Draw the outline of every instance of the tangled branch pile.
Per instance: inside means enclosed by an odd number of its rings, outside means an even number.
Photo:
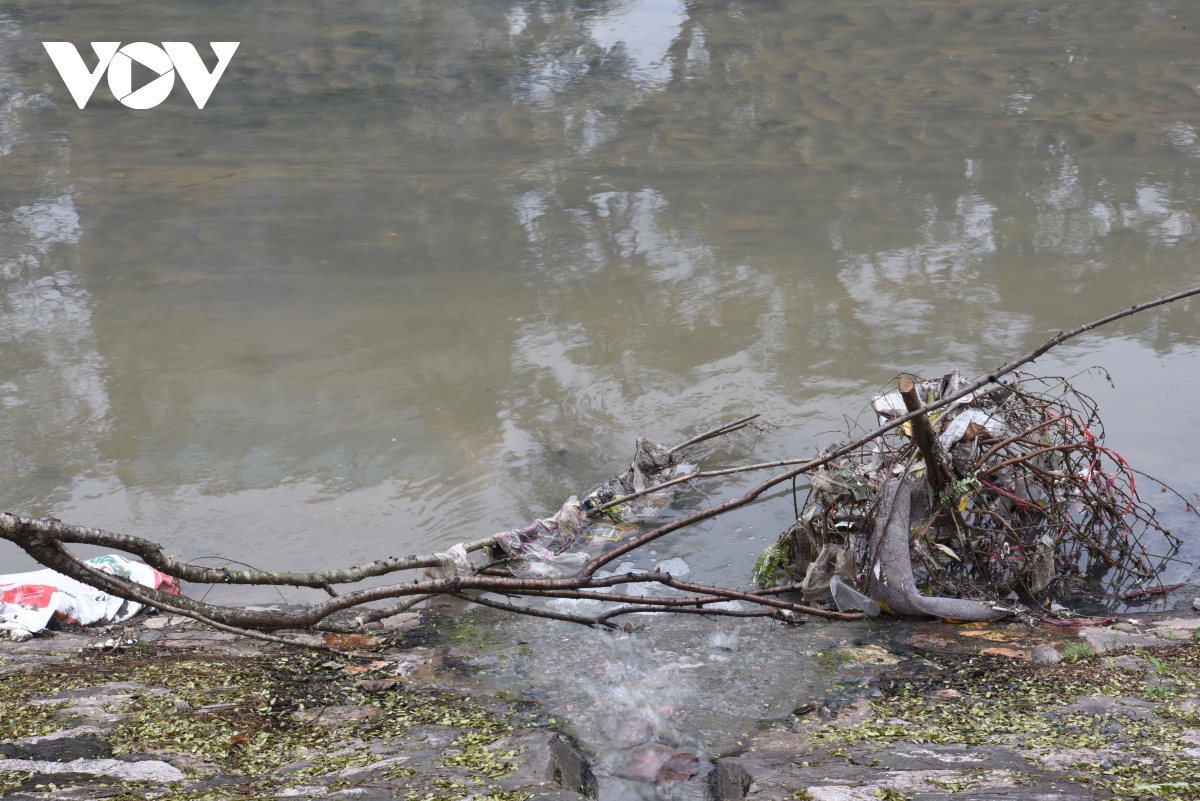
[[[827,596],[831,576],[867,592],[872,598],[885,601],[879,580],[900,558],[911,559],[915,592],[925,598],[946,597],[983,600],[991,606],[1019,601],[1038,608],[1084,596],[1118,597],[1135,586],[1149,588],[1181,541],[1157,521],[1154,509],[1137,495],[1135,472],[1119,454],[1104,445],[1104,430],[1095,401],[1061,377],[1040,377],[1016,371],[1011,382],[980,389],[866,444],[810,474],[811,492],[797,523],[761,556],[754,576],[759,584],[800,581],[807,598]],[[901,521],[909,547],[898,554],[887,554],[882,527],[899,513],[884,488],[903,477],[908,488],[908,518]],[[956,370],[938,380],[900,382],[927,405],[959,391],[968,383]],[[871,407],[884,423],[908,411],[900,388],[874,397]],[[1167,554],[1153,557],[1146,545],[1152,534]],[[924,450],[919,444],[924,425],[929,433]]]

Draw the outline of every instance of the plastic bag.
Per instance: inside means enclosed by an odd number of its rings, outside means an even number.
[[[839,610],[843,612],[854,611],[862,611],[870,617],[878,616],[881,611],[880,605],[848,584],[835,574],[829,581],[829,588],[833,599]]]
[[[938,439],[943,448],[948,449],[966,435],[972,423],[985,430],[992,437],[1001,437],[1007,428],[1007,424],[999,414],[991,414],[979,409],[969,409],[964,411],[951,421],[940,435]]]
[[[802,595],[807,601],[830,596],[830,581],[833,576],[839,575],[846,581],[853,581],[854,571],[853,556],[849,550],[841,545],[825,544],[817,556],[808,566],[805,577],[801,584]]]

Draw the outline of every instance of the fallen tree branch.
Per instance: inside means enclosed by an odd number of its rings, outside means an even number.
[[[558,620],[586,625],[599,625],[609,628],[615,628],[611,624],[597,619],[554,612],[548,610],[526,607],[510,604],[479,596],[474,597],[456,593],[454,597],[481,605],[534,617]]]
[[[136,555],[153,568],[176,578],[194,583],[254,585],[276,585],[313,588],[327,590],[331,585],[354,583],[370,578],[410,569],[437,567],[442,563],[437,554],[388,558],[373,561],[363,565],[331,571],[303,572],[278,572],[202,567],[180,562],[164,554],[161,545],[143,538],[65,523],[55,518],[21,518],[4,512],[0,517],[0,534],[7,538],[18,530],[37,533],[64,543],[93,545],[122,551]],[[495,544],[497,537],[491,536],[462,545],[467,553],[483,550]]]
[[[568,578],[542,579],[484,576],[459,576],[363,589],[346,593],[317,604],[280,610],[254,610],[210,604],[145,586],[95,569],[69,552],[64,545],[36,526],[22,525],[39,521],[5,514],[0,517],[0,526],[9,538],[41,563],[67,576],[116,596],[192,618],[207,624],[243,629],[273,630],[310,628],[336,612],[364,604],[406,596],[457,595],[469,590],[511,594],[534,593],[556,598],[579,590],[633,583],[670,583],[672,579],[668,573],[632,573],[601,578],[582,575]],[[805,614],[836,619],[854,619],[862,615],[851,615],[765,599],[756,602]],[[686,588],[727,598],[756,598],[746,593],[699,585],[690,585]]]
[[[770,597],[783,591],[745,592],[678,581],[667,574],[629,574],[596,578],[595,572],[610,563],[666,535],[749,504],[775,486],[826,465],[918,417],[947,406],[990,385],[1066,341],[1101,326],[1159,306],[1200,294],[1200,286],[1111,314],[1059,334],[1024,355],[984,375],[955,392],[891,420],[858,438],[806,460],[786,460],[706,472],[697,470],[596,507],[588,513],[593,517],[612,507],[686,481],[784,465],[795,465],[724,502],[665,523],[591,559],[577,575],[561,578],[528,578],[488,575],[454,575],[337,593],[332,587],[410,569],[444,568],[449,558],[443,553],[383,559],[341,570],[309,572],[277,572],[200,567],[182,563],[164,554],[159,544],[141,538],[67,524],[53,518],[39,519],[0,513],[0,536],[18,545],[41,564],[113,595],[182,615],[226,631],[281,642],[290,641],[260,632],[318,627],[339,628],[323,621],[336,612],[372,603],[403,598],[384,609],[370,609],[356,618],[359,625],[386,617],[440,594],[469,598],[473,602],[517,612],[590,625],[608,626],[612,613],[593,618],[547,612],[464,595],[473,592],[602,600],[594,590],[630,583],[658,583],[681,591],[701,593],[698,599],[654,598],[646,602],[623,598],[630,611],[662,610],[689,613],[714,613],[704,606],[731,598],[761,607],[738,616],[778,616],[782,612],[842,620],[860,619],[862,614],[834,612]],[[278,610],[249,610],[210,604],[148,587],[96,570],[67,551],[66,543],[99,546],[134,554],[158,571],[193,583],[293,586],[323,589],[332,596],[319,604]],[[685,447],[743,428],[759,415],[751,415],[695,436],[669,450],[671,454]],[[461,545],[467,554],[489,548],[498,543],[498,534]]]
[[[347,655],[338,649],[322,644],[306,642],[264,633],[256,630],[237,627],[213,620],[185,605],[179,606],[159,600],[154,603],[158,609],[188,617],[218,630],[237,635],[277,644],[297,646],[342,655]],[[106,586],[110,594],[118,595],[123,592],[139,595],[141,590],[151,590],[138,584],[91,567],[70,554],[59,542],[50,547],[55,547],[65,559],[64,564],[70,564],[79,568],[82,572],[77,575],[77,580],[83,581],[86,577]],[[173,598],[179,598],[153,589],[153,592]],[[137,600],[137,598],[128,598],[125,600]]]
[[[687,482],[703,475],[700,471],[693,471],[684,475],[627,495],[621,496],[601,505],[596,506],[589,510],[593,516],[614,507],[620,506],[628,502],[660,491],[675,485]]]
[[[744,617],[770,617],[791,624],[798,624],[804,621],[786,617],[782,610],[736,610],[684,607],[653,606],[649,607],[626,606],[601,614],[596,618],[597,622],[603,625],[613,618],[619,616],[642,613],[695,614],[709,616]]]

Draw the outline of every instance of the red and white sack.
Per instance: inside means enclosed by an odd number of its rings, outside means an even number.
[[[120,622],[139,612],[143,605],[113,596],[49,569],[19,574],[0,575],[0,630],[12,631],[14,639],[24,639],[31,633],[45,629],[51,619],[56,617],[67,622],[81,625]],[[139,584],[176,594],[180,591],[175,579],[144,564],[115,555],[105,555],[88,560],[88,564],[99,570],[129,579]]]

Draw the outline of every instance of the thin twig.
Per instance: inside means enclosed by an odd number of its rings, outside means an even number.
[[[576,623],[584,625],[600,625],[609,628],[615,627],[597,619],[557,613],[541,609],[518,606],[481,597],[476,597],[453,593],[454,597],[474,603],[490,607],[518,613],[529,616],[552,619]]]
[[[757,413],[739,419],[705,432],[683,442],[669,449],[668,453],[672,455],[678,451],[690,445],[698,443],[742,428],[751,421],[761,416]]]
[[[678,484],[683,483],[702,475],[699,471],[694,471],[683,476],[678,477],[627,495],[621,496],[601,505],[596,506],[587,511],[592,515],[597,515],[611,508],[622,505],[630,501],[659,491]]]

